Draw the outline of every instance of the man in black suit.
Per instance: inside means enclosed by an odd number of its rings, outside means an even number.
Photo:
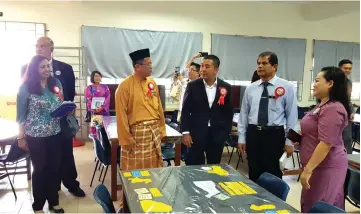
[[[75,96],[75,77],[74,72],[72,66],[66,63],[56,60],[52,58],[52,54],[54,49],[54,42],[48,37],[42,37],[37,40],[36,47],[36,54],[44,56],[49,59],[51,75],[60,80],[63,88],[64,96],[64,101],[73,101]],[[79,183],[76,179],[77,179],[77,172],[74,159],[72,141],[74,139],[68,137],[64,139],[62,150],[62,157],[61,180],[64,185],[69,191],[72,195],[79,197],[85,197],[84,191],[80,188]],[[68,126],[64,118],[61,122],[62,131],[66,130]],[[26,71],[27,65],[22,67],[21,75],[23,76]],[[60,183],[59,185],[59,191],[60,189]]]
[[[221,160],[225,141],[228,139],[232,127],[233,111],[231,97],[231,85],[218,78],[217,74],[219,70],[220,61],[218,57],[214,55],[208,55],[202,59],[201,71],[203,75],[203,79],[199,79],[189,82],[184,95],[181,119],[183,139],[183,143],[190,149],[186,161],[186,165],[200,165],[205,164],[205,158],[204,153],[206,154],[207,164],[219,164]]]

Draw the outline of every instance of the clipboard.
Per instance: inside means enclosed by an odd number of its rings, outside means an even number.
[[[66,115],[67,115],[67,113],[72,111],[76,108],[76,104],[74,102],[68,101],[63,101],[55,110],[51,112],[51,117],[62,117]]]

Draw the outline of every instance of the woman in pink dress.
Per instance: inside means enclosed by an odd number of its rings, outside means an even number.
[[[347,93],[346,77],[342,71],[335,67],[325,67],[318,74],[314,86],[314,95],[318,102],[315,108],[304,117],[301,122],[302,139],[300,145],[296,142],[295,146],[300,146],[300,157],[303,170],[300,180],[302,185],[301,204],[301,211],[306,214],[315,202],[320,200],[343,209],[345,205],[344,192],[343,188],[348,165],[346,151],[343,143],[342,136],[343,130],[348,123],[350,115],[349,100]]]
[[[101,84],[102,74],[98,71],[94,71],[91,73],[90,80],[92,84],[93,85],[89,85],[85,90],[85,95],[87,107],[87,111],[90,111],[92,115],[98,115],[109,116],[110,95],[110,91],[107,85]],[[104,99],[104,103],[100,106],[94,109],[92,109],[92,101],[94,97],[103,97]],[[95,133],[95,129],[93,126],[90,131],[92,135],[93,134]]]

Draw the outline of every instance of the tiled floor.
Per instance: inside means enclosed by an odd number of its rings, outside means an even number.
[[[87,196],[84,198],[77,198],[73,196],[63,187],[63,191],[59,192],[60,198],[60,205],[64,208],[67,213],[103,213],[102,209],[95,201],[92,196],[95,187],[100,183],[96,178],[94,182],[93,187],[89,187],[90,181],[95,165],[93,148],[91,143],[88,143],[82,147],[74,148],[74,151],[78,173],[78,179],[81,184],[81,188],[86,192]],[[7,179],[0,180],[0,213],[31,213],[32,211],[31,205],[32,201],[31,185],[28,182],[25,175],[17,175],[15,178],[15,186],[18,199],[16,202]],[[301,185],[297,181],[297,176],[285,176],[284,180],[289,184],[291,189],[286,202],[300,211],[300,203]],[[242,174],[247,175],[247,165],[244,163],[240,163],[238,170]],[[347,202],[346,207],[346,212],[355,212],[360,213],[359,209],[354,207]],[[108,170],[107,176],[104,184],[109,188],[110,186],[110,170]],[[225,148],[224,156],[222,162],[224,163],[228,163],[229,156]],[[231,165],[235,168],[238,159],[233,155]],[[293,167],[292,160],[289,164],[288,169]],[[49,212],[46,204],[43,211]],[[119,201],[114,203],[115,207],[118,208]],[[97,172],[96,177],[99,176],[99,172]],[[117,194],[120,198],[120,193]]]

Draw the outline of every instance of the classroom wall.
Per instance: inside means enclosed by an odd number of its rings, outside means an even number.
[[[39,22],[47,24],[48,34],[54,41],[56,46],[79,47],[81,43],[80,29],[82,25],[156,30],[169,31],[203,32],[203,51],[210,51],[211,45],[211,33],[232,34],[255,36],[295,38],[307,38],[306,58],[304,72],[303,98],[299,103],[300,107],[315,103],[309,100],[312,62],[312,39],[332,40],[354,42],[360,42],[360,15],[359,10],[346,12],[342,15],[317,21],[313,16],[311,20],[304,19],[308,12],[300,11],[301,3],[293,2],[286,3],[278,2],[0,2],[0,8],[4,15],[0,20],[11,21]],[[322,12],[327,14],[327,10]]]

